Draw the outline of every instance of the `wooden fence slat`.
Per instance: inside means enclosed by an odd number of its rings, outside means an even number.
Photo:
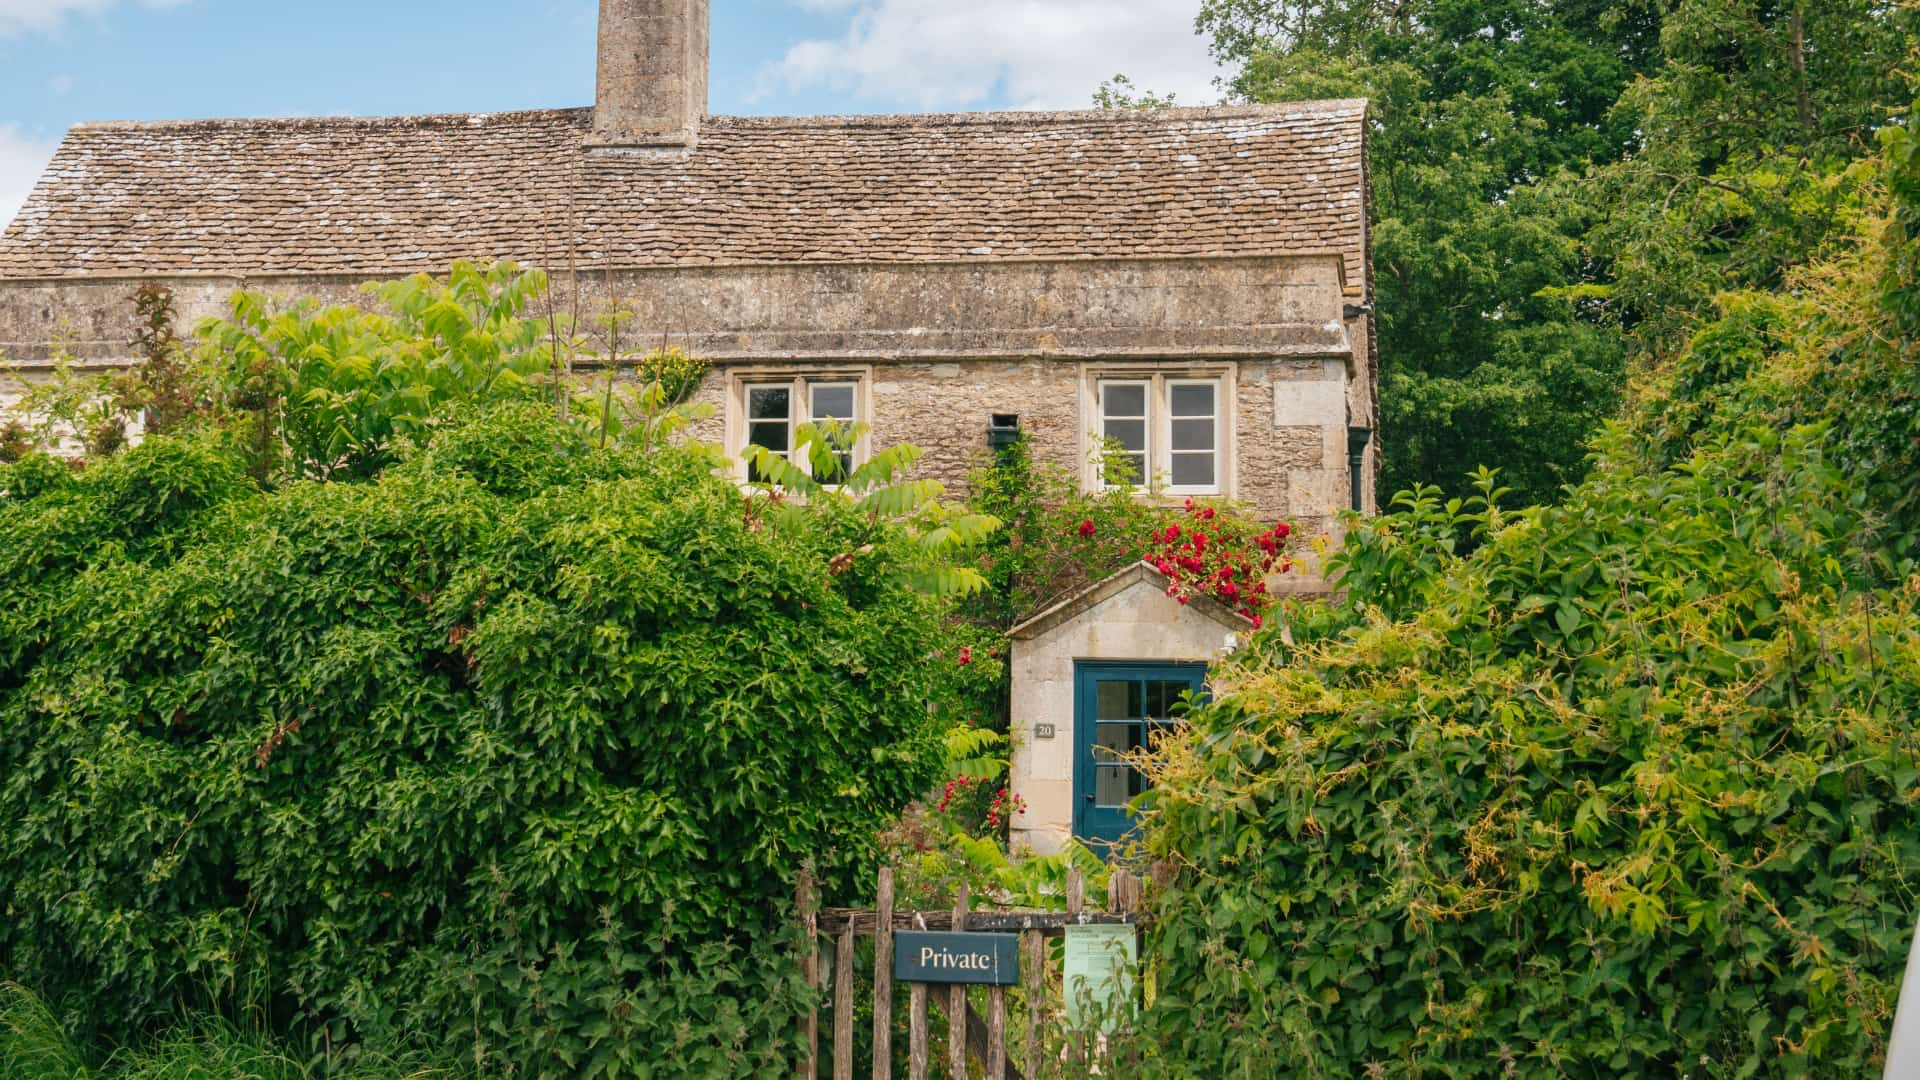
[[[997,985],[989,989],[988,1040],[988,1057],[986,1063],[986,1080],[1006,1080],[1007,1063],[1006,1044],[1006,1021],[1005,988]]]
[[[1069,916],[1078,916],[1083,913],[1085,905],[1085,886],[1084,877],[1078,866],[1068,868],[1066,904]],[[1075,1063],[1084,1061],[1082,1042],[1080,1032],[1069,1032],[1068,1045],[1069,1059]],[[1068,992],[1063,974],[1063,994]]]
[[[929,1063],[929,1045],[927,985],[923,983],[911,983],[909,987],[910,1031],[910,1080],[927,1080]]]
[[[893,1000],[893,944],[892,931],[894,896],[894,879],[892,866],[882,866],[879,871],[876,899],[876,915],[873,1024],[873,1080],[891,1080],[891,1023]]]
[[[802,972],[809,990],[819,990],[818,926],[814,904],[812,875],[810,869],[802,869],[795,895],[805,941],[802,959]],[[804,1080],[818,1080],[818,1015],[816,1006],[810,1004],[802,1022],[805,1052],[801,1075]]]
[[[927,1080],[929,1064],[928,986],[924,983],[914,982],[909,984],[910,1033],[910,1080]],[[924,918],[915,917],[916,927],[924,929],[925,922]]]
[[[1028,1076],[1037,1078],[1041,1075],[1042,1055],[1042,1034],[1045,1016],[1045,1001],[1048,991],[1046,964],[1047,953],[1044,937],[1037,931],[1028,931],[1023,935],[1026,955],[1025,981],[1028,1005],[1028,1028],[1026,1038],[1026,1071]]]
[[[853,970],[854,936],[850,927],[841,932],[836,943],[834,981],[834,997],[833,1072],[834,1080],[853,1080]]]
[[[969,1080],[967,1064],[967,985],[955,984],[949,990],[948,1022],[949,1030],[949,1080]],[[954,909],[953,927],[956,932],[966,930],[969,901],[968,885],[963,881],[957,885]]]

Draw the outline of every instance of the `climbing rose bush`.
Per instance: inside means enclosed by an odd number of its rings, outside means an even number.
[[[1184,604],[1197,595],[1209,596],[1251,618],[1259,628],[1272,599],[1266,580],[1274,574],[1292,572],[1293,564],[1287,556],[1292,527],[1283,521],[1265,529],[1249,520],[1187,498],[1183,515],[1154,532],[1145,559],[1170,580],[1166,594]]]

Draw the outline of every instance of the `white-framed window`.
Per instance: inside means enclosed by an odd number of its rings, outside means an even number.
[[[738,373],[732,402],[738,421],[730,426],[729,449],[741,463],[742,478],[752,483],[765,480],[745,459],[756,446],[764,449],[803,468],[811,466],[805,455],[795,460],[800,427],[810,424],[818,428],[831,422],[844,431],[866,421],[866,380],[863,372],[843,370],[810,372],[785,370]],[[822,477],[831,481],[845,476],[866,458],[865,438],[840,454],[836,477]]]
[[[1101,470],[1098,462],[1090,467],[1089,487],[1131,486],[1172,495],[1231,495],[1230,378],[1226,372],[1209,369],[1156,371],[1119,367],[1090,369],[1086,376],[1092,414],[1091,434],[1119,452],[1119,472]],[[1090,458],[1098,460],[1100,445],[1090,447]]]

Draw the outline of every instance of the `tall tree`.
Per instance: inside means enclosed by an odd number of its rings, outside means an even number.
[[[1363,94],[1373,100],[1372,156],[1385,482],[1390,490],[1428,483],[1464,495],[1471,466],[1495,463],[1521,499],[1543,503],[1585,471],[1587,439],[1618,405],[1631,352],[1659,350],[1727,284],[1761,283],[1815,252],[1849,202],[1847,165],[1867,149],[1864,136],[1900,98],[1895,63],[1908,49],[1902,14],[1887,0],[1785,3],[1759,0],[1204,0],[1197,24],[1232,70],[1231,94],[1252,102]]]

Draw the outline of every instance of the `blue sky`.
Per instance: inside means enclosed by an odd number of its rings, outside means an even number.
[[[242,0],[0,0],[0,223],[10,219],[67,126],[89,120],[489,111],[591,104],[598,0],[462,0],[332,0],[319,4]],[[1191,25],[1200,0],[713,0],[712,112],[726,114],[789,114],[1085,107],[1101,80],[1123,71],[1142,86],[1175,92],[1181,103],[1211,103],[1215,70]]]

